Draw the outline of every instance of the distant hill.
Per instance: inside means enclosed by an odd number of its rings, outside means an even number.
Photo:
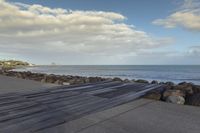
[[[5,69],[11,69],[19,67],[28,66],[30,66],[33,65],[27,62],[20,61],[16,60],[3,60],[1,61],[0,59],[0,68]]]

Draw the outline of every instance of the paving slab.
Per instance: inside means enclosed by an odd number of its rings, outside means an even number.
[[[0,75],[0,94],[2,93],[19,92],[26,91],[30,91],[38,89],[39,90],[51,87],[57,86],[59,85],[42,83],[36,81],[23,79],[12,77]]]
[[[83,129],[78,131],[80,133],[113,133],[117,132],[136,133],[170,133],[199,133],[200,129],[200,108],[198,107],[187,106],[171,104],[157,101],[154,101],[139,107],[133,108],[133,109],[115,116],[99,122],[91,126],[89,126]],[[130,104],[134,105],[135,103],[136,102],[131,102]],[[118,129],[116,132],[116,128]],[[103,112],[100,113],[104,113],[104,110]]]
[[[125,104],[106,110],[86,116],[76,120],[74,120],[56,127],[57,128],[51,128],[44,131],[38,132],[41,133],[99,133],[156,133],[199,133],[200,129],[199,124],[200,126],[200,108],[198,107],[171,104],[158,101],[151,100],[145,99],[138,99],[138,100]]]

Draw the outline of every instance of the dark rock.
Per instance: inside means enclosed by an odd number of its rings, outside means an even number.
[[[45,76],[47,84],[48,83],[53,83],[57,81],[56,77],[53,75],[48,75],[46,76]]]
[[[139,79],[134,82],[143,83],[150,83],[146,80]]]
[[[92,83],[99,82],[103,80],[99,77],[89,77],[89,82]]]
[[[168,85],[173,86],[176,85],[172,82],[166,82],[165,84]]]
[[[128,79],[125,79],[124,81],[125,83],[129,83],[132,82]]]
[[[22,73],[17,73],[16,76],[18,78],[24,78]]]
[[[182,82],[177,85],[183,85],[188,83],[186,82]]]
[[[195,93],[197,94],[190,95],[189,94],[186,98],[186,104],[189,105],[200,106],[200,93]]]
[[[193,85],[192,88],[194,93],[200,93],[200,86],[196,85]]]
[[[192,84],[186,83],[182,84],[180,84],[172,87],[174,88],[172,89],[184,91],[185,94],[193,94],[193,89]]]
[[[123,82],[123,80],[117,77],[116,77],[112,80],[114,81],[118,81]]]
[[[24,73],[26,74],[24,75],[28,76],[32,76],[33,74],[29,71],[28,71]]]
[[[110,78],[106,78],[105,81],[112,81],[114,79]]]
[[[85,78],[83,78],[84,83],[89,83],[90,81],[87,77]]]
[[[159,84],[166,84],[164,82],[160,82]]]
[[[173,86],[169,85],[165,85],[164,89],[166,90],[170,90],[173,89]]]
[[[154,80],[150,83],[153,84],[158,84],[158,81]]]
[[[156,100],[160,100],[162,95],[161,94],[159,91],[152,91],[148,93],[143,97],[146,98]]]

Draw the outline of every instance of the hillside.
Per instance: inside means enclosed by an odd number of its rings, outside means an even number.
[[[5,69],[12,69],[18,67],[26,66],[30,66],[31,65],[27,62],[20,61],[16,60],[4,60],[0,61],[0,68]]]

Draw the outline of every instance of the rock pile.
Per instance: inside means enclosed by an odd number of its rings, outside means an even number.
[[[182,104],[191,105],[200,106],[200,86],[195,85],[191,83],[182,82],[177,85],[172,82],[161,83],[166,85],[165,86],[163,90],[155,90],[152,92],[151,92],[144,97],[152,99],[156,100],[159,100],[171,103],[178,104]]]
[[[43,83],[52,83],[62,85],[70,85],[79,84],[88,83],[92,83],[109,80],[110,81],[114,81],[127,82],[125,83],[131,82],[148,83],[148,81],[144,80],[140,80],[134,81],[136,80],[131,80],[127,79],[123,80],[117,77],[112,79],[112,78],[93,77],[84,77],[80,76],[64,75],[45,74],[43,73],[33,73],[29,71],[25,72],[13,71],[6,71],[0,70],[0,74],[2,75],[14,77],[25,79],[33,80],[42,82]]]
[[[0,71],[0,74],[8,76],[10,76],[25,79],[33,80],[42,82],[43,83],[52,83],[62,85],[72,85],[76,84],[91,83],[97,82],[101,81],[110,80],[110,79],[98,77],[83,77],[79,76],[63,75],[45,74],[39,73],[33,73],[28,71],[26,72],[7,71]]]

